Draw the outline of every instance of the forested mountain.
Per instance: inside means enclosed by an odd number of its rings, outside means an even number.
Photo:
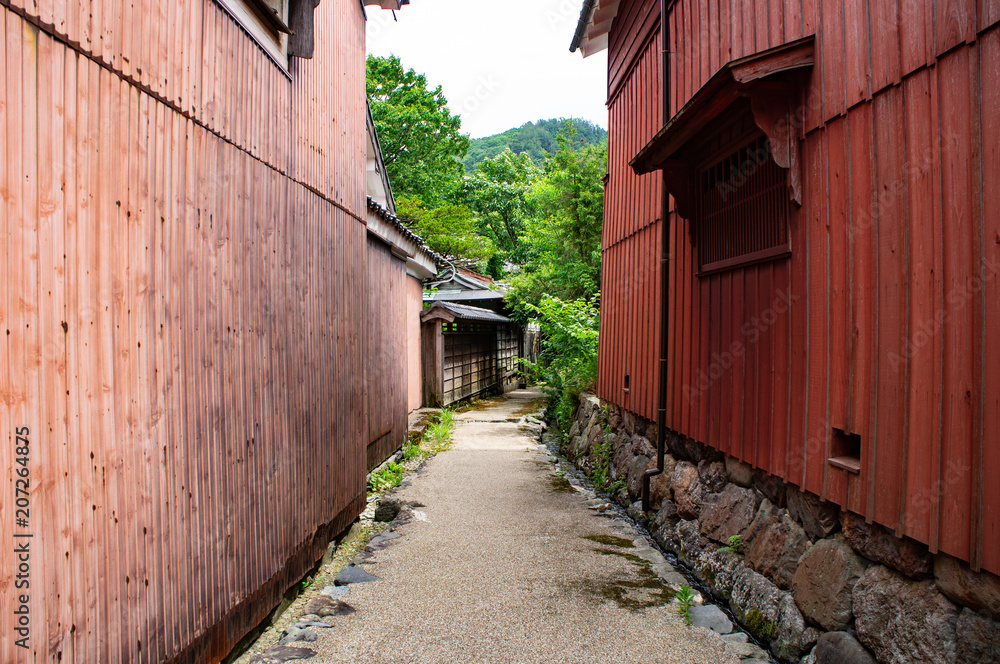
[[[527,153],[536,165],[541,165],[546,155],[555,153],[558,147],[556,137],[563,127],[564,119],[551,119],[530,122],[497,135],[471,140],[469,149],[464,161],[466,171],[471,172],[484,159],[497,157],[507,147],[516,154]],[[577,141],[579,145],[600,143],[606,139],[607,133],[604,129],[588,121],[580,119],[573,119],[577,134]]]

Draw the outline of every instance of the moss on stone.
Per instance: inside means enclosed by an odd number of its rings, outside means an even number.
[[[634,543],[630,540],[609,535],[588,535],[583,538],[607,546],[614,546],[628,549],[635,548]]]
[[[756,637],[771,640],[776,636],[776,626],[774,621],[769,620],[757,609],[753,608],[748,611],[745,617],[746,628]]]
[[[569,481],[563,477],[556,475],[551,475],[550,480],[552,491],[558,493],[573,493],[576,491]]]

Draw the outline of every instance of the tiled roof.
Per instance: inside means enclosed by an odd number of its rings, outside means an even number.
[[[367,199],[367,204],[369,209],[379,215],[379,217],[394,227],[406,238],[416,243],[421,251],[423,251],[431,257],[438,266],[446,264],[442,257],[428,247],[422,237],[421,237],[408,228],[400,219],[387,210],[376,201],[369,196]]]
[[[502,323],[511,322],[510,319],[487,309],[459,304],[452,302],[437,301],[432,307],[439,307],[445,309],[455,315],[457,319]]]

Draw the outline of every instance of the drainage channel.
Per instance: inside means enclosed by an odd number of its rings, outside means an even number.
[[[557,442],[550,437],[548,442],[540,436],[540,441],[552,458],[556,458],[556,469],[562,471],[570,484],[588,489],[607,503],[608,508],[604,513],[613,512],[616,517],[631,524],[634,529],[654,550],[658,551],[677,572],[686,579],[691,587],[699,592],[703,599],[703,603],[716,606],[746,635],[749,641],[764,651],[772,664],[781,664],[770,651],[768,644],[755,637],[739,620],[726,602],[721,600],[697,577],[689,566],[677,558],[675,554],[663,548],[645,525],[636,521],[627,511],[615,502],[611,496],[595,488],[589,478],[560,452]]]

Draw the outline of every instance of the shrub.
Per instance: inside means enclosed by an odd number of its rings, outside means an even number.
[[[539,325],[542,333],[542,352],[538,365],[526,363],[546,384],[544,388],[551,399],[552,411],[564,438],[568,434],[573,410],[582,392],[593,388],[597,373],[599,312],[597,298],[566,301],[546,295],[538,305],[526,304],[526,308]]]

